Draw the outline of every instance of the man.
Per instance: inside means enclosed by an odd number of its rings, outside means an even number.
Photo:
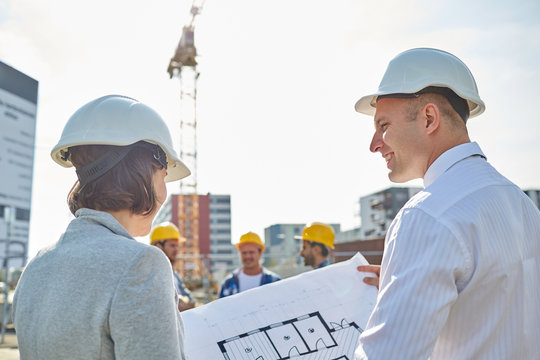
[[[151,233],[151,244],[157,247],[163,251],[171,263],[173,269],[174,285],[179,298],[178,308],[181,311],[187,310],[195,307],[195,301],[193,296],[190,291],[186,288],[182,279],[176,270],[174,270],[174,265],[178,252],[180,239],[181,239],[178,228],[172,222],[163,222],[154,228]]]
[[[304,263],[306,266],[310,266],[314,269],[322,268],[330,264],[328,259],[331,249],[334,249],[335,232],[331,226],[320,222],[314,222],[308,226],[304,227],[302,236],[295,236],[295,239],[302,239],[302,247],[300,254],[304,259]]]
[[[241,236],[240,240],[236,245],[242,264],[242,268],[237,269],[224,279],[219,294],[219,298],[225,297],[263,285],[281,280],[280,276],[266,269],[260,265],[260,259],[264,251],[264,245],[258,235],[252,232],[249,232]]]
[[[479,96],[475,81],[467,66],[452,54],[440,50],[423,48],[408,50],[396,56],[389,64],[377,93],[360,98],[355,107],[358,112],[374,116],[375,130],[370,147],[371,152],[380,152],[387,165],[391,182],[402,182],[423,177],[425,189],[416,195],[401,209],[388,230],[380,273],[380,290],[376,305],[355,354],[356,359],[537,359],[540,333],[540,213],[529,198],[515,185],[496,171],[487,161],[478,144],[470,141],[466,126],[468,118],[481,114],[486,107]]]

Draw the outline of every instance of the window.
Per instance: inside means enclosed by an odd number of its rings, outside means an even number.
[[[226,208],[228,209],[211,209],[211,211],[209,212],[216,214],[228,214],[230,213],[230,209]]]
[[[232,245],[230,240],[228,239],[220,239],[214,242],[217,244],[220,245]]]
[[[230,233],[230,229],[212,229],[211,232],[213,234],[228,234]]]
[[[28,221],[30,220],[30,210],[26,209],[16,208],[16,212],[15,217],[17,220]]]

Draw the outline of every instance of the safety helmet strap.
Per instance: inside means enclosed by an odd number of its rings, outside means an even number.
[[[152,151],[153,157],[163,168],[167,169],[167,164],[166,155],[162,149],[157,145],[148,143],[143,141],[138,142],[127,146],[118,146],[108,151],[92,162],[81,168],[76,170],[79,181],[81,185],[85,185],[99,178],[109,171],[117,164],[135,147],[142,147]]]

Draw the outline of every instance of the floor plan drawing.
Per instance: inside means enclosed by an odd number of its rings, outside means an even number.
[[[359,336],[367,324],[377,298],[377,287],[363,283],[363,278],[368,274],[357,271],[358,265],[368,265],[367,261],[359,253],[348,260],[319,269],[307,271],[298,275],[213,301],[205,305],[188,310],[182,313],[185,331],[185,360],[351,360],[359,342]]]
[[[290,359],[307,360],[318,359],[341,360],[352,360],[359,334],[363,331],[355,322],[348,322],[344,319],[337,323],[333,322],[327,323],[318,311],[295,318],[250,331],[221,341],[217,343],[225,360],[285,360]]]

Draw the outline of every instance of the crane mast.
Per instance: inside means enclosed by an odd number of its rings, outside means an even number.
[[[198,279],[203,279],[205,271],[199,248],[199,198],[197,192],[197,82],[199,75],[197,68],[197,51],[195,46],[194,29],[194,20],[201,12],[204,0],[200,1],[194,0],[191,7],[191,18],[188,24],[183,27],[182,35],[175,52],[169,63],[167,71],[171,79],[178,78],[180,83],[180,139],[179,148],[180,156],[191,171],[191,175],[180,182],[180,194],[178,201],[178,226],[186,240],[180,247],[179,252],[184,259],[175,264],[175,269],[184,275],[186,282],[198,281]]]

